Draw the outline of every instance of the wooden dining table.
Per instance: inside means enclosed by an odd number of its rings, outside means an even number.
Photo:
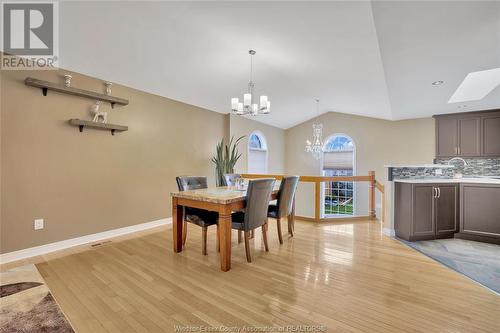
[[[175,192],[171,192],[172,202],[173,232],[173,246],[174,252],[178,253],[183,250],[182,238],[183,232],[183,207],[190,207],[213,211],[218,213],[220,252],[220,266],[222,271],[229,271],[231,267],[231,232],[232,228],[231,213],[241,210],[246,206],[246,189],[240,190],[235,187],[229,186],[227,187],[217,187]],[[277,182],[274,188],[271,196],[271,200],[275,200],[277,196],[279,188],[279,183]]]

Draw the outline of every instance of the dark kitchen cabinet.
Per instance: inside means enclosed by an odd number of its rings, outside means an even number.
[[[486,117],[482,117],[482,126],[483,130],[482,134],[483,140],[483,145],[482,154],[485,156],[500,156],[500,112],[499,114]]]
[[[438,118],[436,121],[436,156],[441,157],[454,156],[458,156],[458,120],[453,117],[447,117],[445,118]]]
[[[454,184],[441,184],[437,186],[437,197],[435,201],[436,234],[439,235],[454,234],[458,229],[458,208],[459,200],[458,191],[458,186]]]
[[[468,118],[458,119],[458,144],[457,148],[458,152],[458,156],[468,157],[475,156],[479,156],[481,153],[481,135],[480,137],[481,120],[478,116],[473,118]]]
[[[457,237],[467,239],[479,241],[483,241],[500,244],[500,185],[488,184],[466,184],[461,184],[460,193],[460,231]]]
[[[434,204],[435,189],[433,185],[423,184],[417,184],[413,186],[413,206],[414,214],[413,212],[412,235],[415,237],[429,237],[434,238],[435,233]]]
[[[458,230],[458,185],[454,184],[420,183],[409,183],[395,182],[395,232],[397,237],[410,241],[452,237]]]
[[[436,120],[436,157],[442,157],[446,158],[450,157],[500,157],[500,110],[491,110],[487,111],[453,114],[441,115],[433,116]]]

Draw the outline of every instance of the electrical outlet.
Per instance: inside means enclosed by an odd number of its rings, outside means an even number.
[[[442,169],[435,169],[435,175],[442,175]]]
[[[35,219],[34,222],[34,230],[39,230],[44,228],[44,219]]]

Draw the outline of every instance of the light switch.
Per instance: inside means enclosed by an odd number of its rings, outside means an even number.
[[[34,222],[34,230],[39,230],[44,228],[44,219],[35,219]]]

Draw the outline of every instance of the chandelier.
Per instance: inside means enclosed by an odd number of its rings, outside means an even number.
[[[253,63],[252,58],[257,52],[253,50],[249,50],[250,58],[250,80],[248,84],[248,91],[243,96],[243,102],[240,102],[238,98],[232,98],[231,103],[232,113],[239,115],[250,115],[254,116],[260,114],[270,114],[270,102],[267,96],[260,96],[258,105],[254,99],[254,87],[255,85],[253,81]]]
[[[313,129],[313,138],[312,143],[310,140],[306,140],[306,144],[305,149],[306,152],[310,152],[315,159],[319,160],[321,157],[324,151],[322,137],[322,131],[323,125],[321,124],[314,124],[312,125]],[[317,107],[317,113],[319,117],[319,99],[316,99]]]

